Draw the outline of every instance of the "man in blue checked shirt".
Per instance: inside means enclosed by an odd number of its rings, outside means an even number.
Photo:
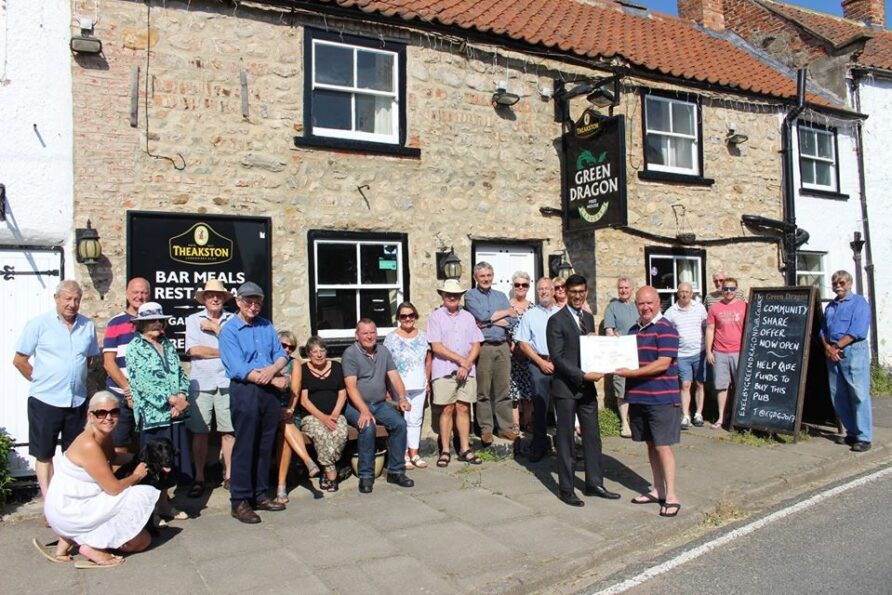
[[[837,439],[837,443],[849,445],[852,451],[865,452],[871,448],[872,432],[872,417],[870,391],[870,368],[868,344],[866,340],[871,322],[871,313],[869,305],[863,297],[851,292],[853,280],[851,274],[843,269],[832,274],[831,282],[836,298],[826,306],[824,322],[820,335],[827,359],[831,397],[834,408],[846,431],[846,435]]]

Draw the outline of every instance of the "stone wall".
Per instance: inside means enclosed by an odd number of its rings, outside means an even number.
[[[126,210],[138,210],[271,216],[273,228],[274,316],[279,324],[292,328],[301,341],[309,333],[307,231],[316,229],[408,232],[412,298],[423,312],[437,305],[434,252],[452,244],[469,272],[471,238],[542,240],[544,255],[563,248],[559,218],[540,215],[539,206],[560,206],[559,124],[554,122],[553,102],[539,97],[539,87],[551,88],[553,78],[570,78],[581,71],[535,55],[525,55],[417,32],[242,6],[236,9],[209,2],[151,4],[121,0],[100,0],[97,34],[104,42],[104,57],[73,64],[74,91],[76,220],[91,218],[101,234],[107,260],[87,284],[83,310],[101,324],[122,307],[125,281]],[[635,174],[642,164],[640,96],[631,91],[635,81],[628,78],[619,111],[627,115],[629,226],[673,238],[677,231],[672,204],[685,205],[685,228],[705,240],[747,235],[739,224],[742,212],[781,218],[778,109],[732,97],[705,97],[703,111],[705,174],[716,182],[706,187],[640,181]],[[408,145],[421,150],[420,159],[294,147],[293,136],[302,134],[303,25],[377,38],[381,35],[408,43]],[[597,276],[598,307],[601,311],[621,274],[644,280],[644,245],[658,245],[623,231],[605,230],[569,241],[571,257],[580,273]],[[742,287],[780,283],[776,245],[724,243],[708,247],[708,269],[720,264],[740,278]],[[509,89],[522,97],[511,110],[494,110],[489,102],[496,82],[508,78]],[[139,125],[129,125],[131,72],[140,68]],[[736,151],[723,142],[730,121],[750,139]],[[248,70],[250,117],[241,117],[240,70]],[[72,17],[93,11],[94,1],[77,1]],[[146,153],[146,93],[148,89],[148,148],[158,159]],[[367,184],[367,204],[356,188]]]

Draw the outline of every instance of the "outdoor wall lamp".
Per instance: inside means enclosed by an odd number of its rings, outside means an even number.
[[[555,117],[557,121],[565,122],[569,120],[569,99],[584,95],[589,102],[599,108],[612,107],[618,105],[620,96],[620,74],[614,76],[574,81],[568,81],[578,83],[571,90],[566,88],[567,81],[554,80]]]
[[[725,138],[726,143],[736,145],[742,144],[748,141],[748,136],[742,133],[736,132],[736,124],[731,124],[728,129],[727,134]]]
[[[499,81],[496,92],[492,95],[491,102],[493,107],[509,107],[515,105],[520,99],[519,95],[507,91],[507,84],[503,81]]]
[[[573,273],[574,271],[572,266],[567,259],[567,252],[565,248],[561,255],[561,261],[558,267],[558,277],[559,277],[565,280],[569,278]]]
[[[444,280],[451,279],[459,279],[463,271],[462,265],[460,259],[455,255],[453,247],[450,247],[449,252],[438,253],[438,279]]]
[[[76,250],[76,261],[89,267],[97,265],[102,255],[102,249],[99,241],[100,237],[97,231],[91,225],[91,221],[88,219],[86,228],[79,228],[75,230]]]
[[[80,25],[81,31],[80,35],[72,36],[70,43],[70,50],[75,53],[80,54],[100,54],[102,51],[102,44],[101,40],[93,36],[93,30],[94,24],[91,18],[80,18]]]

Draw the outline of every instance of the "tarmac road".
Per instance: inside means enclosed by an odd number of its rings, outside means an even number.
[[[892,472],[881,477],[827,498],[720,546],[697,558],[683,563],[624,592],[633,595],[667,595],[695,593],[724,594],[779,593],[853,593],[876,594],[892,592],[892,509],[889,505],[892,488]],[[667,561],[683,559],[691,550],[673,553]],[[586,592],[607,591],[606,584]],[[782,514],[796,503],[789,503],[776,514]]]

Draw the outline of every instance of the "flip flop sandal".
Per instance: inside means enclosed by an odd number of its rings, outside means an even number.
[[[657,498],[652,495],[648,493],[649,494],[641,495],[637,496],[631,499],[631,503],[639,505],[649,504],[656,503],[660,504],[661,506],[665,504],[665,500]]]
[[[464,462],[474,465],[478,465],[482,464],[483,460],[478,456],[470,449],[458,454],[458,460]]]
[[[428,467],[428,463],[421,458],[420,455],[415,455],[410,459],[410,463],[416,468],[420,469],[424,469]]]
[[[308,477],[310,478],[314,478],[320,475],[321,471],[317,464],[312,464],[307,467]]]
[[[681,508],[681,503],[665,503],[665,502],[661,504],[660,516],[665,517],[671,518],[677,516]]]
[[[111,555],[111,557],[99,563],[90,560],[84,561],[77,561],[75,564],[75,568],[80,569],[100,569],[111,568],[122,565],[125,560],[122,556]]]
[[[40,543],[36,537],[31,540],[33,545],[41,555],[51,562],[61,564],[71,562],[74,557],[70,554],[57,555],[52,551],[40,544]]]
[[[283,490],[277,492],[275,499],[276,503],[288,504],[289,502],[287,491]]]
[[[404,464],[405,462],[405,468],[408,472],[408,470],[412,470],[416,467],[415,466],[411,458],[409,457],[405,457]]]
[[[190,498],[197,498],[201,497],[204,491],[205,486],[203,481],[195,481],[191,486],[187,495]]]
[[[451,460],[451,453],[447,451],[448,452],[442,452],[439,456],[436,462],[437,467],[444,468],[448,466]]]

